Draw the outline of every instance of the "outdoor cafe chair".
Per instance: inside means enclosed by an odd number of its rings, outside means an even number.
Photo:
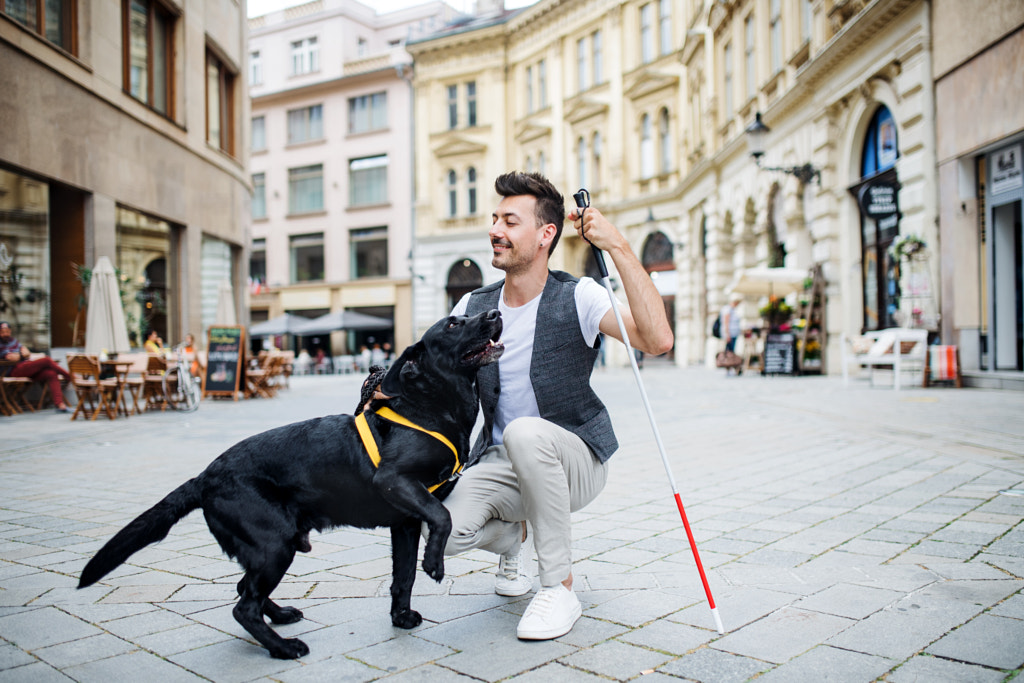
[[[33,382],[29,377],[10,377],[9,373],[16,363],[4,361],[0,368],[0,413],[10,416],[22,413],[24,406],[33,411],[32,406],[23,400],[25,394]]]
[[[80,413],[86,417],[85,407],[92,409],[92,414],[88,418],[94,421],[102,410],[112,420],[116,418],[117,406],[118,381],[114,378],[108,379],[101,379],[101,367],[98,358],[84,355],[72,355],[67,358],[68,368],[77,397],[77,405],[70,419],[75,420]]]

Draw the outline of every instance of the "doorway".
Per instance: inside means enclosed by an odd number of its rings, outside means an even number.
[[[1022,243],[1022,202],[1018,200],[993,206],[990,215],[991,237],[988,253],[989,269],[989,318],[991,322],[988,332],[990,364],[992,370],[1013,371],[1024,371],[1024,293],[1022,289],[1024,278]]]

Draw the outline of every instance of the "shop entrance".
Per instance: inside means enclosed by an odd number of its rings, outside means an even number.
[[[981,367],[988,370],[1024,372],[1024,266],[1024,232],[1022,228],[1022,206],[1024,202],[1024,145],[1018,143],[995,151],[987,156],[986,162],[979,167],[979,185],[985,188],[985,202],[987,206],[982,234],[983,271],[982,304],[982,349]]]

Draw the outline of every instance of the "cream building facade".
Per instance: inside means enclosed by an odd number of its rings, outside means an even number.
[[[253,138],[251,173],[254,188],[251,272],[251,312],[254,322],[290,313],[311,318],[346,309],[392,320],[393,328],[331,333],[330,338],[305,338],[304,345],[334,354],[350,354],[366,343],[393,342],[399,349],[413,342],[409,264],[412,245],[412,143],[411,58],[403,48],[410,35],[438,29],[452,19],[454,10],[438,1],[380,15],[370,6],[353,0],[319,0],[250,19],[249,53]]]
[[[582,185],[590,190],[594,201],[625,233],[662,292],[676,328],[675,363],[711,363],[721,342],[710,335],[711,325],[741,272],[760,266],[779,266],[809,274],[820,268],[825,292],[810,338],[821,342],[821,370],[839,373],[841,336],[902,324],[927,327],[945,343],[960,343],[943,325],[949,289],[940,274],[939,205],[933,15],[943,4],[914,0],[545,0],[512,13],[485,3],[473,19],[408,46],[416,62],[417,231],[415,308],[418,331],[445,313],[453,298],[474,284],[496,280],[485,235],[493,202],[492,179],[508,169],[541,170],[569,195]],[[594,273],[588,250],[568,229],[551,265],[579,275]],[[770,130],[759,165],[749,154],[745,132],[757,116]],[[750,295],[741,307],[747,325],[760,325],[759,309],[767,298]],[[919,241],[927,245],[911,259],[893,253]],[[805,294],[791,296],[796,307]]]
[[[156,329],[168,344],[180,341],[188,331],[200,338],[216,316],[217,294],[222,280],[232,282],[236,308],[243,306],[247,273],[246,234],[249,226],[248,107],[243,69],[246,39],[245,4],[229,0],[133,0],[129,3],[56,0],[44,3],[0,3],[0,131],[0,318],[11,320],[18,338],[35,350],[82,346],[84,338],[83,290],[74,266],[90,268],[104,255],[120,270],[130,334],[139,345],[146,329]]]

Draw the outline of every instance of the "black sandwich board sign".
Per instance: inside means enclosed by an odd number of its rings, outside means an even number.
[[[230,396],[237,400],[239,391],[244,390],[244,372],[245,328],[240,326],[214,326],[209,329],[208,334],[206,374],[204,386],[204,396]]]
[[[769,333],[764,344],[764,359],[763,374],[767,375],[776,374],[794,374],[795,368],[795,335],[791,333]]]

